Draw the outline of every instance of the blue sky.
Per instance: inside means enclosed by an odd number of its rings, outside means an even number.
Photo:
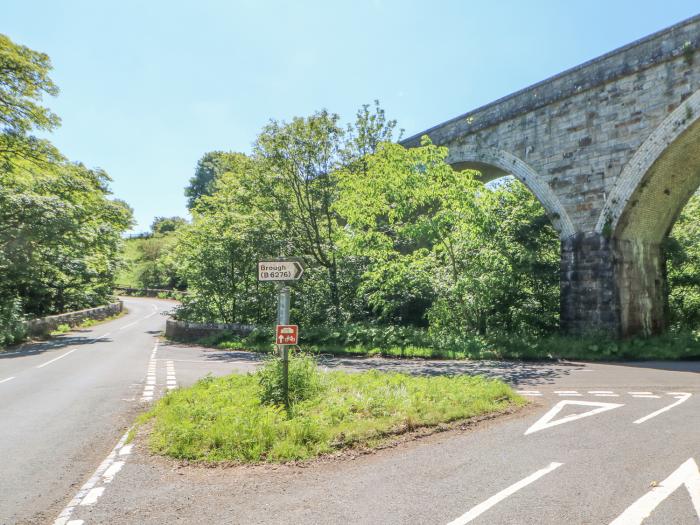
[[[49,54],[55,67],[52,76],[62,92],[48,103],[64,122],[50,138],[71,159],[105,169],[113,177],[113,193],[133,205],[138,223],[135,231],[147,230],[154,216],[187,215],[183,190],[203,152],[218,149],[248,152],[257,132],[270,118],[283,119],[306,115],[324,107],[350,120],[359,106],[377,98],[408,136],[700,12],[698,0],[589,0],[585,2],[545,1],[415,1],[409,0],[303,1],[132,1],[4,0],[0,22],[0,31],[19,43]]]

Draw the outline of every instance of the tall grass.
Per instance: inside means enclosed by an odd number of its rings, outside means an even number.
[[[313,361],[305,357],[289,364],[299,380],[294,388],[294,401],[288,411],[273,399],[275,390],[268,376],[275,374],[277,365],[271,361],[263,371],[253,374],[203,379],[190,388],[173,391],[160,401],[145,418],[154,420],[149,442],[153,451],[177,458],[191,460],[252,462],[301,460],[360,444],[371,446],[389,435],[486,414],[497,413],[526,403],[500,380],[466,376],[416,377],[402,374],[373,371],[361,373],[321,372],[307,368]]]

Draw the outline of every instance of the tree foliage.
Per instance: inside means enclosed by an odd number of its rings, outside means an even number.
[[[47,55],[16,44],[4,35],[0,35],[0,276],[0,344],[7,344],[21,336],[23,317],[51,314],[103,304],[112,296],[115,273],[119,265],[120,236],[131,224],[131,209],[122,201],[109,199],[109,176],[103,171],[66,161],[48,141],[31,135],[36,131],[50,131],[60,123],[58,117],[41,104],[44,95],[56,95],[58,90],[48,75],[52,65]]]

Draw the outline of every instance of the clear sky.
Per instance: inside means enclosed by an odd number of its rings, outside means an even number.
[[[138,222],[135,231],[147,230],[154,216],[187,215],[183,190],[203,152],[218,149],[248,152],[257,133],[268,120],[307,115],[324,107],[350,120],[359,106],[377,99],[409,136],[700,12],[698,0],[588,0],[580,2],[557,0],[426,1],[400,0],[313,1],[107,0],[2,0],[0,30],[16,42],[49,54],[55,67],[52,76],[62,93],[48,103],[64,122],[50,139],[71,159],[104,169],[113,177],[112,192],[132,205]]]

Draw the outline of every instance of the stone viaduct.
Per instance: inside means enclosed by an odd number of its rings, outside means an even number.
[[[568,333],[604,332],[620,336],[657,333],[664,329],[666,297],[665,262],[660,246],[686,202],[700,185],[700,19],[699,15],[406,139],[401,143],[408,147],[418,146],[424,134],[434,143],[448,147],[448,161],[457,169],[477,169],[486,181],[510,174],[522,181],[541,202],[561,237],[561,328]]]

